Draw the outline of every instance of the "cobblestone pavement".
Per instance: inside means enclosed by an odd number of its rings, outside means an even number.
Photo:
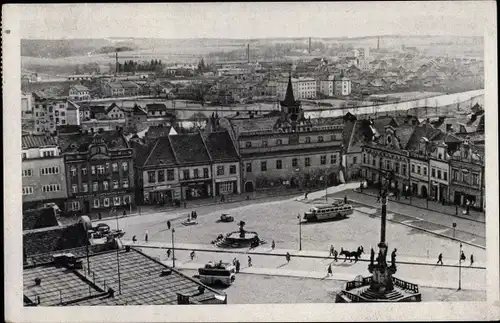
[[[187,269],[196,269],[201,267],[209,261],[216,261],[231,262],[235,258],[239,259],[242,265],[241,272],[262,275],[306,277],[319,279],[340,280],[354,280],[355,276],[360,275],[369,276],[368,268],[368,262],[344,262],[343,258],[335,262],[333,258],[326,257],[322,258],[305,258],[292,256],[291,261],[288,263],[283,255],[272,255],[273,251],[268,250],[269,255],[250,254],[242,250],[240,254],[228,253],[196,252],[196,258],[192,261],[189,255],[192,250],[175,250],[176,267]],[[415,283],[420,286],[440,288],[458,288],[458,268],[434,265],[430,266],[423,266],[411,264],[402,264],[398,263],[396,277]],[[467,263],[461,267],[462,289],[486,290],[486,270],[469,267]],[[141,246],[142,251],[162,261],[172,267],[172,260],[167,258],[165,249],[147,248]],[[333,273],[332,277],[326,277],[327,266],[332,265]],[[248,255],[252,257],[252,267],[248,267],[247,260]],[[445,263],[452,264],[451,260],[445,259]]]
[[[238,274],[237,278],[234,284],[229,287],[221,290],[228,295],[228,304],[260,304],[264,303],[273,304],[298,303],[330,303],[334,302],[336,294],[345,286],[345,282],[336,280],[327,280],[279,276],[259,275]],[[486,301],[486,292],[482,291],[463,290],[431,288],[420,287],[423,302],[438,301]],[[192,276],[198,273],[193,270],[181,270],[187,275]]]

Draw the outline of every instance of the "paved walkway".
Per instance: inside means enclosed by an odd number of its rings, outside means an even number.
[[[242,262],[241,273],[261,275],[284,276],[319,279],[350,281],[358,274],[365,272],[365,276],[369,275],[366,268],[367,259],[363,259],[357,263],[344,262],[340,258],[338,262],[333,262],[333,257],[325,257],[325,252],[311,251],[301,251],[281,249],[271,250],[267,247],[260,247],[253,250],[244,249],[234,250],[223,250],[210,245],[176,244],[175,263],[175,268],[190,270],[196,270],[204,265],[209,260],[219,260],[228,261],[237,256]],[[398,273],[396,277],[415,283],[422,287],[445,288],[457,288],[457,282],[455,278],[458,271],[450,259],[444,259],[444,263],[450,263],[450,265],[439,266],[427,259],[398,257]],[[463,278],[462,289],[481,290],[485,288],[484,278],[485,272],[482,268],[477,266],[471,267],[466,263],[462,266]],[[142,249],[167,265],[173,266],[172,258],[166,259],[164,248],[169,248],[170,244],[151,242],[134,244],[127,240],[124,244],[129,244]],[[249,268],[246,261],[246,255],[251,255],[255,264]],[[334,273],[329,277],[325,271],[330,263]],[[290,253],[292,257],[290,263],[284,262],[286,252]],[[193,249],[197,252],[194,260],[189,259],[189,254]],[[418,261],[421,263],[411,263],[407,261]],[[212,256],[216,251],[220,256]],[[318,268],[325,269],[318,272]],[[418,265],[423,265],[429,267],[422,267]]]
[[[485,223],[485,213],[470,209],[469,215],[463,215],[464,207],[460,206],[450,205],[444,205],[440,203],[433,201],[428,201],[423,198],[412,196],[412,198],[405,199],[402,195],[399,200],[396,200],[394,196],[389,196],[389,200],[396,203],[407,205],[431,211],[433,211],[470,220]],[[378,190],[375,188],[367,188],[360,192],[359,189],[359,184],[355,192],[376,197],[378,196]]]
[[[249,254],[284,257],[288,253],[294,257],[326,259],[333,259],[333,257],[328,257],[328,251],[303,250],[301,251],[289,249],[276,249],[272,250],[270,246],[264,245],[251,249],[247,248],[233,249],[227,249],[219,248],[213,245],[179,243],[175,243],[175,249],[180,250],[221,253]],[[397,263],[404,264],[430,266],[436,266],[436,259],[432,258],[397,256]],[[172,247],[171,243],[151,241],[147,242],[138,241],[134,243],[130,240],[123,240],[124,245],[128,245],[140,248],[150,248],[169,249]],[[443,257],[444,267],[459,267],[458,261]],[[485,269],[485,264],[481,262],[475,262],[471,268],[481,269]],[[360,259],[357,261],[365,262],[369,262],[369,250],[365,250],[364,259]],[[469,267],[469,262],[462,262],[462,266],[465,266]],[[343,261],[344,257],[339,256],[339,260]]]

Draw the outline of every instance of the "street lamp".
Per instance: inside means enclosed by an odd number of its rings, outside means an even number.
[[[119,249],[119,244],[117,240],[115,240],[116,244],[117,244],[116,248],[117,252],[116,257],[117,255],[117,267],[118,281],[119,293],[121,296],[121,279],[120,268]],[[115,214],[117,230],[117,234],[118,234],[119,228],[118,214],[114,208],[112,210]],[[116,236],[115,239],[118,239]]]
[[[175,268],[175,255],[174,240],[174,236],[175,230],[176,229],[172,228],[172,256],[173,264],[173,268]]]
[[[301,238],[301,223],[302,223],[301,221],[300,214],[298,214],[297,218],[299,222],[298,221],[299,229],[299,251],[303,250],[302,249]]]
[[[461,260],[462,250],[462,243],[460,243],[459,260],[459,283],[458,290],[461,290],[461,264],[462,258]]]

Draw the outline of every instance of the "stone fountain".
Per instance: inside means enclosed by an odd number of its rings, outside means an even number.
[[[252,231],[248,231],[243,228],[247,224],[243,221],[238,222],[239,230],[228,233],[221,238],[214,241],[214,243],[217,247],[226,248],[242,248],[255,247],[264,242],[259,239],[257,232]]]

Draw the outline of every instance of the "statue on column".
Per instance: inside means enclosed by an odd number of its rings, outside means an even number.
[[[374,261],[375,253],[373,248],[371,248],[370,257],[370,264],[373,265],[374,263]]]
[[[391,266],[393,267],[397,266],[395,265],[396,263],[396,255],[397,249],[395,248],[391,254]]]

